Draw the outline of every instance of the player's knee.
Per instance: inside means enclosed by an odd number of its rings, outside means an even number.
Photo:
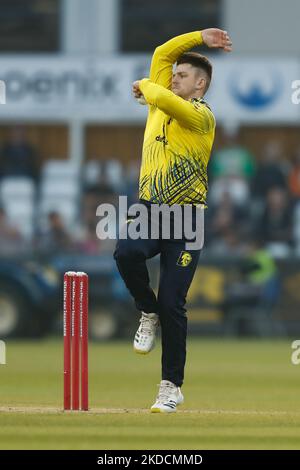
[[[160,314],[165,317],[186,317],[186,310],[184,307],[184,302],[173,293],[170,288],[170,291],[159,295],[158,298],[158,305]]]

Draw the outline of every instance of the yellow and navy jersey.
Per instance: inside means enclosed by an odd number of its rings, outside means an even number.
[[[173,65],[182,54],[203,42],[201,32],[197,31],[175,37],[155,50],[152,60],[149,79],[140,80],[140,88],[149,106],[148,115],[144,137],[142,161],[140,176],[139,193],[140,198],[154,203],[175,204],[206,204],[206,195],[208,187],[207,176],[207,167],[213,143],[215,130],[215,117],[204,100],[194,98],[188,101],[174,94],[171,89],[173,70]]]

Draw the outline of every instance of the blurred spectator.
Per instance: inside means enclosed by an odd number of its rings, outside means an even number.
[[[79,252],[84,254],[93,255],[97,255],[107,253],[113,253],[115,246],[116,241],[115,237],[111,238],[105,238],[101,239],[97,237],[96,226],[94,222],[84,226],[80,241],[76,245]]]
[[[255,238],[255,234],[253,234],[253,238],[247,243],[246,251],[246,255],[241,265],[241,273],[244,275],[245,279],[254,284],[258,285],[262,285],[269,284],[271,280],[278,279],[278,272],[276,264],[273,258],[270,253],[265,247],[263,241],[260,239]],[[271,291],[267,290],[266,295],[268,292],[271,296]],[[274,293],[275,297],[279,293]],[[272,286],[274,284],[271,282]]]
[[[260,198],[265,198],[267,193],[274,187],[281,188],[287,188],[286,174],[283,162],[284,156],[280,142],[276,140],[270,140],[265,146],[263,151],[262,160],[259,164],[257,171],[253,180],[253,191],[254,195]]]
[[[96,219],[96,211],[99,204],[106,203],[116,204],[117,200],[117,195],[111,183],[107,178],[106,166],[106,162],[101,162],[101,171],[98,171],[96,177],[93,179],[86,180],[85,186],[83,191],[82,208],[82,218],[83,224],[89,225],[93,219],[96,227],[97,220]]]
[[[212,158],[210,166],[210,175],[213,179],[222,177],[229,178],[239,178],[249,180],[252,178],[255,172],[255,159],[251,152],[240,144],[235,133],[227,133],[226,135],[225,146],[221,149],[215,152]]]
[[[241,239],[240,235],[237,231],[228,228],[223,234],[222,237],[215,238],[209,245],[208,250],[212,256],[235,257],[240,257],[244,252],[244,245]]]
[[[93,193],[100,197],[103,195],[114,194],[115,192],[120,193],[124,183],[123,168],[120,162],[114,160],[110,160],[104,161],[99,162],[95,160],[89,162],[89,166],[94,167],[93,176],[90,169],[87,173],[86,171],[85,184],[85,192],[88,193],[94,192]]]
[[[294,161],[294,164],[289,176],[289,188],[292,196],[296,199],[300,199],[300,146],[297,150]]]
[[[249,150],[240,145],[235,134],[229,132],[226,136],[225,147],[215,152],[209,165],[209,176],[211,180],[209,196],[209,201],[213,204],[218,204],[222,199],[225,191],[229,192],[235,202],[242,205],[247,203],[249,198],[249,184],[255,172],[255,159]]]
[[[105,174],[101,173],[101,176],[98,181],[86,187],[83,196],[81,218],[81,232],[80,239],[77,245],[80,252],[88,254],[97,254],[107,252],[112,252],[115,244],[115,227],[113,221],[109,228],[113,228],[112,239],[99,239],[97,236],[96,230],[99,219],[96,213],[97,209],[100,204],[112,204],[116,210],[116,214],[118,213],[118,209],[117,205],[118,201],[117,197],[111,185],[106,182]]]
[[[236,205],[245,206],[249,203],[250,197],[250,190],[248,182],[246,180],[234,178],[217,178],[210,186],[210,190],[208,196],[209,205],[217,206],[221,203],[226,193],[229,193],[231,198]]]
[[[270,189],[267,195],[266,204],[264,211],[258,221],[256,232],[262,240],[266,243],[278,242],[290,245],[292,242],[292,233],[293,211],[289,199],[288,193],[280,187]]]
[[[226,289],[226,294],[223,306],[225,323],[224,328],[225,332],[232,334],[235,333],[255,332],[261,336],[272,333],[274,320],[272,317],[273,309],[280,296],[280,289],[281,285],[276,264],[269,252],[265,249],[260,240],[253,238],[248,245],[246,251],[246,255],[239,265],[239,280],[229,285]]]
[[[37,154],[34,148],[27,142],[24,129],[20,126],[14,126],[11,131],[10,140],[4,143],[0,153],[0,177],[13,176],[22,176],[29,177],[36,181],[37,181],[38,177]]]
[[[22,237],[21,233],[19,232],[17,228],[12,225],[7,218],[5,210],[0,206],[0,252],[1,256],[7,256],[17,254],[25,250],[25,242]]]
[[[39,234],[36,241],[37,249],[41,252],[45,254],[54,254],[68,252],[73,251],[75,246],[74,241],[69,234],[65,228],[61,217],[59,213],[52,210],[48,215],[48,227],[43,233]]]
[[[83,227],[83,231],[81,235],[80,240],[77,244],[77,248],[80,253],[92,255],[96,255],[100,254],[101,247],[101,243],[96,234],[96,227],[94,222],[87,224]]]
[[[233,231],[238,232],[242,235],[247,232],[248,224],[248,217],[246,212],[240,207],[234,204],[228,191],[225,192],[221,201],[216,207],[209,207],[206,220],[207,230],[207,242],[214,241],[214,242],[222,240],[222,239]]]

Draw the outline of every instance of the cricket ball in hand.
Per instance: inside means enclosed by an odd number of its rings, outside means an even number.
[[[142,105],[147,105],[147,103],[143,95],[142,95],[138,98],[137,99],[138,103]]]

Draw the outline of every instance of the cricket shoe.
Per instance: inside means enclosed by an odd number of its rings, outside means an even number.
[[[142,354],[146,354],[150,352],[154,348],[155,344],[155,338],[157,329],[159,325],[159,316],[155,313],[146,313],[142,312],[142,315],[140,321],[140,325],[136,333],[133,346],[136,353]]]
[[[176,407],[184,402],[184,398],[181,392],[180,388],[171,382],[166,380],[162,380],[159,387],[159,391],[158,395],[154,404],[151,408],[151,413],[167,413],[176,412]]]

